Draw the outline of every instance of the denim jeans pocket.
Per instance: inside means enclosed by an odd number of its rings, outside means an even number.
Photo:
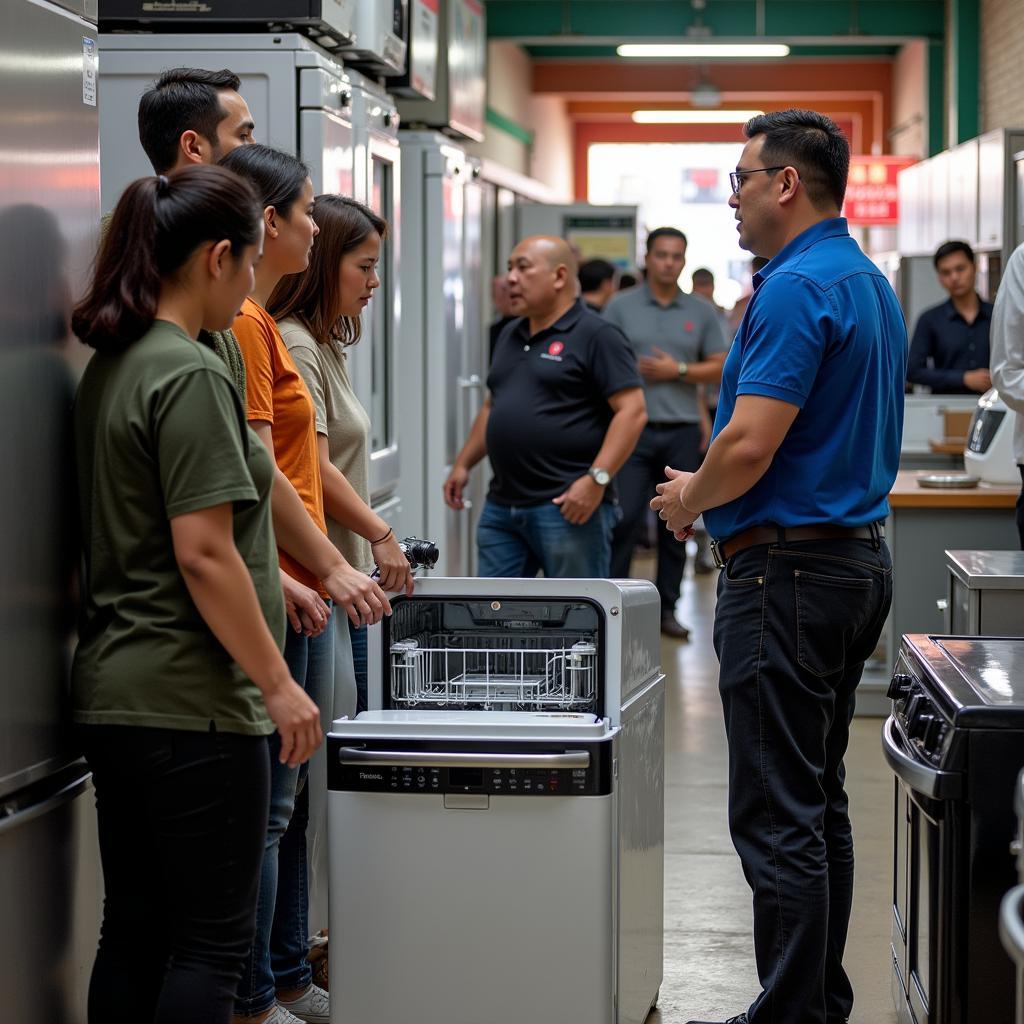
[[[825,677],[841,671],[845,668],[847,646],[850,640],[862,630],[873,608],[870,596],[876,581],[869,577],[835,576],[798,570],[793,573],[796,609],[797,660],[805,670],[818,677]]]

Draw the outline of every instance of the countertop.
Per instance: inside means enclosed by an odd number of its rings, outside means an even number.
[[[920,487],[915,480],[923,471],[913,470],[900,470],[890,492],[889,501],[892,508],[979,509],[1013,509],[1020,493],[1020,487],[992,487],[979,485],[971,488],[941,489]]]

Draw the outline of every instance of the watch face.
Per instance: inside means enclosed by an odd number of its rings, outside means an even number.
[[[606,470],[600,469],[595,469],[591,471],[591,475],[595,481],[602,486],[607,486],[610,481],[610,475]]]

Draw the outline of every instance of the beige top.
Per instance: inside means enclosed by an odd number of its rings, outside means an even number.
[[[369,504],[369,449],[370,419],[351,386],[344,346],[336,341],[321,345],[296,321],[288,319],[280,322],[278,326],[285,343],[314,400],[316,432],[327,436],[330,461],[346,478],[365,503]],[[369,542],[340,524],[327,514],[328,537],[356,569],[367,573],[372,572],[375,566]]]

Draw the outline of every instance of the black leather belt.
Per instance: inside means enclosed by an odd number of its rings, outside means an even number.
[[[824,524],[785,528],[773,526],[755,526],[734,535],[721,542],[712,542],[712,551],[717,567],[722,568],[731,557],[747,548],[760,545],[793,543],[803,541],[838,539],[867,539],[877,541],[884,539],[884,528],[876,522],[865,526],[851,527]]]

